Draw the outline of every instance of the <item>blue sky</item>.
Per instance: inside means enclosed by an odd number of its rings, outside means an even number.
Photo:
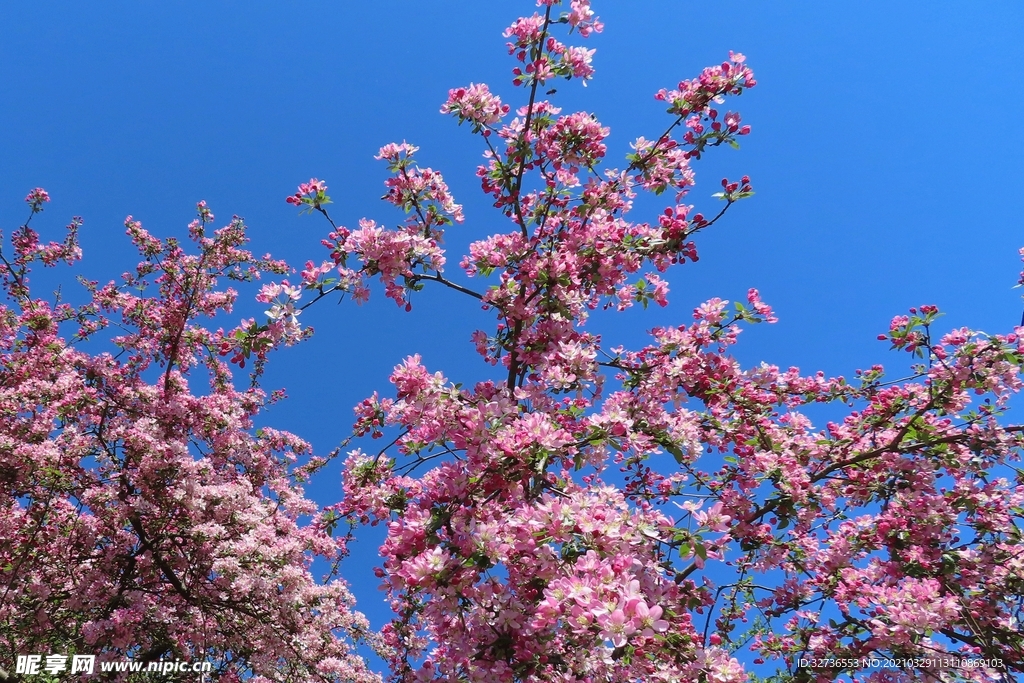
[[[701,261],[669,272],[672,306],[600,317],[594,322],[610,344],[642,345],[651,326],[686,323],[692,307],[713,296],[736,300],[756,286],[781,320],[744,333],[737,353],[745,363],[765,362],[851,376],[855,368],[885,362],[897,377],[907,361],[876,340],[893,315],[927,302],[948,312],[941,324],[1004,332],[1021,320],[1017,249],[1024,244],[1019,183],[1024,155],[1024,78],[1021,74],[1024,6],[1014,2],[760,3],[705,8],[671,0],[594,3],[607,28],[594,38],[596,77],[589,87],[562,83],[552,99],[566,111],[589,110],[611,129],[609,163],[620,168],[630,140],[659,135],[669,121],[653,94],[738,51],[746,54],[760,85],[729,104],[754,128],[739,151],[716,149],[696,166],[698,184],[688,201],[712,211],[719,178],[751,175],[756,192],[698,240]],[[530,3],[399,2],[299,4],[223,2],[140,3],[124,1],[96,3],[3,3],[0,7],[0,224],[6,235],[25,218],[24,195],[33,187],[44,186],[55,199],[33,225],[53,237],[73,214],[84,216],[82,273],[100,281],[116,277],[137,260],[122,228],[129,213],[157,236],[182,235],[198,200],[205,198],[222,225],[235,213],[250,225],[254,251],[300,263],[327,255],[318,244],[328,227],[319,217],[299,216],[283,199],[312,176],[329,182],[334,220],[352,227],[363,216],[394,225],[401,214],[379,201],[387,169],[371,157],[386,142],[407,140],[420,146],[419,162],[443,172],[468,219],[448,233],[452,276],[467,242],[508,228],[477,185],[480,141],[437,112],[449,88],[484,81],[516,107],[523,91],[513,88],[502,31],[517,15],[534,12]],[[466,298],[427,288],[407,315],[376,291],[367,306],[320,304],[302,317],[318,331],[312,340],[273,356],[265,385],[287,387],[291,398],[266,416],[275,426],[295,431],[325,453],[349,433],[353,405],[377,389],[387,393],[390,368],[413,352],[457,382],[483,377],[488,369],[474,353],[468,334],[493,320]],[[376,578],[349,573],[363,608],[377,615]],[[339,489],[333,471],[309,490],[323,504],[336,500]],[[634,220],[650,219],[665,203],[646,199],[635,209]]]

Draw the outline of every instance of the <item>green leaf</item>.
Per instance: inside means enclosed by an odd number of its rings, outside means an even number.
[[[676,445],[666,440],[659,444],[669,452],[680,465],[685,464],[686,460],[684,452]]]

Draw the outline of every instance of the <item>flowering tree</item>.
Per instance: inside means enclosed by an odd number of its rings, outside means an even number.
[[[27,225],[14,236],[15,256],[2,271],[14,305],[6,311],[4,458],[11,457],[5,554],[4,647],[55,640],[151,657],[203,652],[220,656],[225,679],[248,672],[284,680],[371,678],[349,647],[367,632],[340,580],[313,581],[309,557],[340,558],[345,543],[332,535],[340,522],[388,525],[379,570],[395,616],[374,643],[397,681],[744,681],[769,671],[776,680],[995,679],[1024,671],[1024,552],[1020,549],[1024,480],[1016,466],[1024,428],[998,420],[1016,390],[1024,351],[1017,333],[991,336],[960,329],[938,336],[933,305],[896,317],[884,339],[915,358],[910,377],[889,381],[877,365],[848,381],[766,365],[745,369],[729,354],[743,325],[776,320],[755,289],[736,305],[716,299],[697,306],[690,324],[656,329],[643,349],[608,348],[585,325],[591,310],[667,303],[669,266],[698,260],[694,237],[752,192],[749,178],[723,181],[718,212],[701,213],[686,203],[696,159],[751,132],[736,112],[718,107],[757,83],[741,54],[655,95],[671,115],[663,134],[636,140],[623,168],[602,169],[608,132],[589,112],[563,113],[544,93],[553,79],[591,79],[593,50],[563,43],[562,32],[583,38],[602,29],[587,0],[539,1],[540,11],[505,30],[524,102],[515,112],[483,83],[451,90],[441,110],[467,125],[485,146],[479,181],[510,227],[474,242],[459,264],[476,288],[447,274],[442,231],[464,219],[440,172],[418,165],[413,144],[388,144],[378,154],[390,171],[385,198],[407,214],[395,229],[365,218],[354,231],[333,223],[325,182],[304,182],[287,202],[329,220],[328,260],[307,263],[297,282],[270,282],[258,294],[268,313],[224,333],[207,330],[196,318],[230,311],[236,294],[215,289],[218,278],[249,279],[288,268],[245,252],[240,221],[208,237],[205,205],[191,230],[198,257],[126,223],[145,260],[123,286],[89,284],[94,302],[78,309],[29,297],[27,264],[75,258],[74,223],[66,243],[42,247]],[[356,406],[355,435],[389,440],[387,447],[348,453],[341,502],[318,511],[303,496],[299,483],[322,465],[296,437],[249,426],[265,397],[257,388],[237,391],[222,357],[259,375],[272,348],[302,340],[301,311],[332,294],[367,301],[373,279],[404,309],[422,287],[440,285],[495,314],[495,326],[472,335],[476,350],[495,369],[493,378],[466,389],[408,357],[390,375],[394,388]],[[61,323],[78,323],[80,340],[107,326],[113,312],[126,333],[115,339],[125,358],[86,355],[56,334]],[[668,196],[668,206],[652,220],[633,220],[630,210],[638,191]],[[834,421],[816,429],[803,410],[812,403],[833,405]],[[211,380],[209,394],[194,397],[187,380],[203,371]],[[149,298],[128,291],[149,281],[159,290]],[[71,550],[83,570],[51,558]],[[899,669],[872,667],[871,658],[893,658]],[[44,195],[28,197],[37,212]]]
[[[129,658],[146,663],[162,659],[212,661],[218,680],[379,680],[349,646],[365,636],[367,623],[351,609],[352,597],[341,579],[314,580],[309,567],[314,556],[336,561],[345,550],[344,539],[332,538],[321,524],[301,522],[317,511],[298,486],[304,474],[296,463],[310,448],[294,435],[269,429],[252,431],[252,419],[270,399],[257,388],[235,389],[227,366],[215,353],[220,337],[200,324],[200,318],[231,310],[237,293],[217,287],[220,280],[248,281],[264,273],[286,273],[283,262],[255,258],[243,248],[246,229],[239,218],[211,233],[212,212],[201,201],[189,232],[200,253],[191,256],[174,240],[160,241],[129,217],[125,227],[143,259],[120,285],[83,281],[92,299],[81,307],[34,297],[28,280],[32,265],[78,260],[77,218],[69,225],[65,242],[43,245],[29,224],[50,197],[38,188],[29,193],[30,219],[12,235],[13,254],[0,254],[0,275],[10,303],[0,308],[0,606],[0,649],[6,662],[30,653],[97,654],[101,661]],[[88,354],[82,345],[105,329],[114,330],[113,353]],[[206,379],[209,386],[196,393],[190,384]],[[77,327],[72,335],[60,336],[68,325]]]

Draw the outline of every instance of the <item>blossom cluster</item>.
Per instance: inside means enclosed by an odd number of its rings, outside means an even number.
[[[25,200],[30,206],[33,213],[41,212],[43,204],[50,201],[49,194],[42,188],[35,188],[26,196]]]
[[[513,84],[536,87],[554,78],[581,79],[584,86],[594,73],[591,61],[596,50],[564,44],[551,35],[553,1],[541,0],[537,5],[547,7],[544,17],[536,13],[530,17],[521,17],[506,29],[503,36],[512,40],[507,44],[509,55],[515,55],[517,61],[525,66],[513,68]],[[569,12],[562,14],[558,21],[567,24],[583,38],[602,31],[603,25],[590,7],[590,0],[572,0]]]
[[[44,246],[40,241],[39,235],[30,225],[33,216],[43,210],[43,204],[51,201],[48,192],[42,188],[34,188],[24,199],[29,204],[31,212],[27,221],[11,234],[11,245],[13,253],[9,259],[4,253],[0,244],[0,283],[9,294],[17,298],[24,298],[29,293],[29,273],[31,264],[37,261],[48,267],[56,266],[61,261],[70,265],[81,259],[82,253],[78,240],[78,233],[83,221],[81,217],[75,216],[65,229],[65,239],[61,242],[50,242]]]
[[[441,113],[454,113],[461,121],[470,121],[477,130],[500,122],[501,118],[508,113],[509,107],[501,102],[500,97],[491,93],[488,87],[484,84],[471,84],[467,88],[450,89],[448,99],[441,109]],[[489,130],[485,134],[490,135]]]
[[[330,199],[326,194],[327,187],[326,183],[313,177],[309,182],[300,184],[296,192],[292,195],[286,198],[287,203],[292,204],[298,207],[302,207],[304,212],[311,212],[315,210],[320,210],[322,206],[330,203]]]

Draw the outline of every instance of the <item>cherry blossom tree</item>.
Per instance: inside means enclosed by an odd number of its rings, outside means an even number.
[[[668,267],[698,260],[694,238],[752,192],[749,178],[722,181],[720,210],[699,213],[687,201],[697,159],[751,131],[725,102],[757,84],[741,54],[655,95],[670,115],[664,133],[635,141],[623,167],[601,169],[608,132],[590,112],[565,113],[543,95],[554,79],[591,79],[593,50],[563,43],[563,33],[584,38],[603,28],[585,0],[573,0],[567,12],[544,0],[540,12],[517,20],[505,32],[524,103],[514,109],[482,83],[453,89],[441,109],[480,137],[485,152],[477,177],[511,225],[474,243],[460,265],[466,276],[486,281],[475,289],[446,274],[441,230],[464,219],[438,172],[418,165],[409,143],[386,145],[379,153],[391,172],[386,199],[408,215],[394,230],[365,218],[355,231],[334,225],[325,242],[331,259],[303,271],[303,288],[316,298],[339,291],[364,301],[370,278],[380,278],[386,296],[408,309],[411,294],[432,282],[477,300],[496,315],[495,327],[474,333],[475,347],[497,372],[493,379],[466,389],[409,357],[392,373],[393,392],[373,395],[357,407],[356,434],[394,438],[384,449],[349,453],[344,498],[337,511],[360,523],[388,524],[380,572],[396,617],[385,630],[394,680],[540,681],[745,680],[755,671],[774,670],[779,680],[830,680],[841,675],[874,681],[930,674],[984,681],[1024,670],[1024,641],[1020,636],[1024,563],[1019,524],[1024,495],[1018,462],[1022,428],[998,419],[1020,384],[1021,343],[1017,333],[990,336],[964,329],[936,335],[937,308],[926,305],[894,319],[885,339],[916,358],[909,377],[890,381],[878,365],[849,380],[770,366],[744,368],[729,354],[743,325],[776,320],[755,289],[736,305],[716,299],[696,307],[690,324],[653,330],[651,344],[637,351],[607,347],[583,326],[592,310],[667,303]],[[314,179],[288,201],[328,217],[326,184]],[[661,215],[634,219],[630,211],[638,191],[671,198]],[[813,426],[804,407],[830,403],[838,417],[823,428]],[[871,666],[872,657],[904,660],[902,671]],[[939,661],[948,654],[969,658],[974,668]]]
[[[776,320],[754,288],[744,302],[704,301],[684,325],[654,329],[643,349],[608,348],[586,325],[592,311],[667,304],[669,267],[697,262],[696,237],[753,192],[749,177],[722,180],[715,211],[690,205],[696,161],[752,132],[730,102],[757,82],[741,53],[654,95],[669,114],[664,131],[635,141],[621,166],[604,167],[609,131],[589,112],[564,113],[549,96],[552,81],[592,79],[594,50],[566,43],[602,30],[587,0],[543,0],[505,31],[521,101],[514,109],[483,83],[454,88],[440,109],[479,138],[485,156],[476,174],[508,228],[475,240],[452,276],[442,242],[445,229],[465,220],[441,173],[420,165],[410,143],[384,145],[378,157],[390,171],[385,199],[406,214],[394,228],[365,217],[354,230],[334,223],[325,181],[302,183],[287,202],[329,220],[325,260],[308,262],[297,277],[264,283],[256,296],[268,311],[225,332],[204,327],[199,319],[230,314],[238,294],[217,282],[291,273],[286,264],[246,252],[241,221],[209,234],[212,217],[203,203],[190,230],[198,255],[125,222],[144,259],[121,285],[86,282],[93,301],[78,307],[31,297],[28,265],[76,259],[75,221],[65,242],[43,246],[28,223],[13,235],[13,256],[4,258],[3,406],[4,514],[2,646],[12,653],[49,642],[145,658],[212,656],[225,680],[374,680],[352,648],[366,640],[387,660],[392,681],[533,682],[911,680],[1005,680],[1024,671],[1024,552],[1021,548],[1024,480],[1018,464],[1024,429],[1002,417],[1020,384],[1024,328],[993,336],[963,328],[936,332],[939,310],[926,304],[895,318],[882,338],[909,356],[910,374],[891,380],[878,365],[845,379],[764,364],[745,368],[731,355],[743,326]],[[257,384],[271,350],[304,339],[306,309],[329,297],[368,301],[377,280],[388,298],[409,311],[417,291],[436,285],[494,315],[494,325],[468,339],[494,371],[490,379],[465,388],[410,356],[393,369],[390,388],[359,403],[340,501],[321,510],[304,497],[301,485],[327,462],[290,433],[252,429],[253,416],[270,400]],[[338,564],[345,552],[344,524],[387,526],[378,570],[395,618],[373,637],[340,578],[313,579],[314,555]],[[634,199],[647,192],[667,198],[664,211],[634,218]],[[82,350],[104,330],[113,330],[117,355]],[[236,390],[230,364],[251,370],[252,387]],[[836,416],[820,427],[807,414],[818,405]],[[34,215],[47,198],[39,189],[27,197]],[[208,377],[204,394],[189,386]]]
[[[288,271],[283,262],[255,258],[245,248],[245,226],[237,217],[220,230],[209,229],[214,216],[202,201],[189,231],[198,253],[190,254],[174,240],[159,241],[129,216],[124,225],[143,260],[117,284],[82,281],[92,299],[82,306],[35,297],[29,281],[32,266],[77,261],[79,218],[69,224],[65,241],[43,245],[29,224],[50,197],[40,188],[29,193],[30,219],[10,237],[14,252],[0,255],[8,303],[0,308],[0,531],[0,648],[7,663],[29,653],[94,654],[101,661],[129,658],[144,663],[165,659],[212,662],[218,681],[378,681],[351,646],[367,639],[367,621],[352,609],[353,599],[345,583],[336,576],[316,580],[309,567],[314,556],[336,563],[345,550],[344,538],[333,538],[319,521],[308,522],[318,510],[300,488],[310,447],[294,435],[266,428],[253,431],[253,418],[274,398],[255,387],[235,389],[227,364],[216,355],[220,336],[203,326],[200,319],[231,310],[237,292],[218,284]],[[107,352],[89,353],[84,345],[105,331],[113,332]]]

